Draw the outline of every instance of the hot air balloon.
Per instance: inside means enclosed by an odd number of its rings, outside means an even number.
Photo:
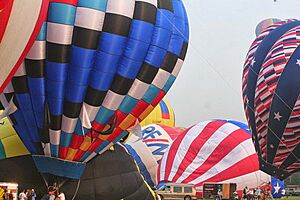
[[[76,195],[76,199],[84,200],[115,199],[117,200],[122,199],[131,200],[139,199],[152,200],[154,195],[153,192],[145,182],[143,178],[140,174],[136,165],[133,159],[122,145],[116,144],[113,151],[107,151],[96,157],[90,162],[88,163],[85,171],[79,183],[78,180],[69,180],[60,188],[65,194],[67,199],[71,199]],[[31,155],[22,155],[24,156],[11,157],[6,159],[0,160],[0,181],[18,183],[19,189],[30,188],[34,188],[39,200],[42,195],[46,193],[46,186],[44,185],[44,181],[41,175],[37,170]],[[76,194],[77,187],[78,189]]]
[[[203,184],[207,182],[226,183],[237,183],[238,190],[242,190],[246,186],[250,188],[258,187],[261,184],[270,180],[270,176],[260,171],[258,158],[250,135],[243,129],[233,123],[222,120],[211,120],[202,122],[190,128],[176,138],[165,153],[159,165],[157,174],[158,188],[166,182],[183,183],[187,183],[195,185],[200,196],[202,194]]]
[[[298,107],[299,103],[300,84],[298,76],[299,70],[299,45],[298,32],[300,28],[300,22],[296,20],[286,20],[276,23],[268,28],[261,34],[256,39],[251,46],[244,65],[243,82],[243,96],[245,111],[249,126],[253,134],[253,138],[260,161],[261,169],[267,173],[279,179],[284,179],[290,175],[300,170],[300,149],[299,128],[300,124]]]
[[[13,157],[24,155],[28,155],[29,153],[28,151],[18,136],[13,128],[10,124],[9,120],[7,118],[3,118],[5,119],[0,120],[0,160]],[[4,111],[0,111],[0,116],[1,114]]]
[[[180,70],[187,51],[189,30],[186,11],[181,0],[131,0],[127,1],[119,0],[54,0],[49,3],[48,16],[37,38],[23,63],[2,95],[1,101],[6,110],[10,110],[12,106],[17,106],[16,110],[9,115],[18,134],[31,154],[39,171],[49,180],[59,177],[75,179],[79,179],[84,171],[86,163],[99,154],[103,153],[127,134],[126,130],[138,120],[142,121],[166,94],[175,80]]]
[[[279,22],[282,20],[274,18],[270,18],[268,19],[262,20],[256,27],[255,32],[256,36],[258,36],[269,27],[272,25],[273,25],[277,22]]]
[[[165,126],[152,124],[142,128],[142,138],[136,137],[138,136],[133,135],[129,138],[125,145],[131,155],[135,160],[144,178],[149,185],[153,188],[157,185],[156,179],[157,169],[159,162],[169,146],[173,141],[176,137],[182,133],[182,131],[178,131],[178,129]]]
[[[164,99],[154,108],[154,110],[139,124],[142,126],[146,126],[152,124],[160,124],[165,125],[169,127],[174,127],[175,125],[175,117],[174,112],[172,108],[168,102]]]

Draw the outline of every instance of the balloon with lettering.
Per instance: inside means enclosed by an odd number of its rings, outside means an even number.
[[[37,38],[23,63],[2,95],[1,101],[7,111],[17,107],[15,111],[8,112],[17,133],[23,138],[27,138],[24,143],[33,156],[38,170],[43,174],[75,179],[79,179],[84,170],[86,163],[97,155],[101,154],[115,144],[128,133],[127,129],[134,125],[138,121],[142,121],[154,108],[166,94],[174,82],[181,68],[187,51],[189,30],[187,16],[182,0],[64,0],[52,0],[49,5],[48,16]]]
[[[149,185],[153,187],[157,185],[156,176],[158,164],[163,156],[167,149],[175,138],[183,132],[178,130],[178,129],[165,126],[161,125],[156,125],[152,124],[142,128],[142,137],[144,138],[139,138],[134,135],[131,136],[125,145],[135,160],[143,176]]]
[[[174,127],[175,125],[175,115],[173,110],[169,103],[164,99],[163,99],[154,109],[140,124],[142,126],[146,126],[152,124],[158,124],[165,125],[169,127]]]
[[[300,74],[299,68],[300,64],[299,60],[300,56],[299,46],[300,42],[299,36],[300,22],[296,20],[285,20],[273,24],[259,35],[252,44],[246,58],[244,66],[243,81],[243,98],[245,111],[249,126],[251,130],[257,153],[259,157],[261,169],[267,173],[279,179],[284,179],[300,170],[300,146],[299,129],[300,125],[299,110],[300,98],[299,100],[300,88],[300,82],[298,77]]]
[[[159,165],[157,175],[158,187],[167,182],[186,183],[195,185],[199,196],[201,195],[203,187],[203,183],[208,182],[212,182],[237,183],[238,190],[242,190],[246,185],[249,188],[254,188],[265,182],[269,182],[270,176],[260,170],[258,158],[250,134],[235,123],[229,122],[226,120],[212,120],[210,121],[205,121],[191,127],[177,137],[170,146],[163,156]]]

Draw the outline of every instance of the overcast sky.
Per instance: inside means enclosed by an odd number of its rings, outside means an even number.
[[[250,45],[255,38],[255,26],[262,20],[268,18],[277,18],[281,19],[290,18],[300,18],[300,0],[272,0],[184,0],[189,17],[190,25],[190,45],[185,63],[176,81],[167,95],[166,98],[173,108],[176,115],[176,126],[187,127],[204,120],[215,118],[234,119],[242,121],[246,121],[244,115],[241,93],[241,77],[244,59]]]

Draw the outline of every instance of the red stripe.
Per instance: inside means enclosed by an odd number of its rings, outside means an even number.
[[[51,3],[55,3],[53,2],[60,3],[69,4],[70,5],[77,6],[78,2],[78,0],[50,0]]]
[[[21,64],[31,48],[35,40],[39,33],[44,21],[46,20],[48,8],[48,4],[49,4],[48,0],[42,0],[41,8],[40,11],[37,22],[28,42],[19,59],[14,66],[6,79],[3,83],[0,88],[0,92],[1,94],[7,85],[9,83]]]
[[[12,8],[13,4],[13,0],[6,0],[2,1],[0,0],[0,31],[0,44],[1,42],[6,29],[8,23]]]
[[[166,113],[162,113],[162,118],[165,119],[170,119],[170,114]]]
[[[217,174],[211,178],[208,179],[196,184],[196,186],[200,186],[205,182],[219,182],[237,177],[251,173],[259,170],[259,167],[258,158],[256,154],[254,154],[240,161],[229,168]]]
[[[132,111],[131,114],[136,117],[139,117],[140,113],[142,113],[149,105],[148,103],[143,100],[140,100],[136,106]]]
[[[84,155],[86,151],[84,151],[80,149],[79,148],[75,155],[73,159],[73,161],[80,161],[83,156]]]
[[[145,143],[152,142],[164,142],[168,143],[170,142],[166,139],[148,139],[144,140]]]
[[[65,159],[67,155],[68,149],[68,148],[61,146],[59,146],[59,158],[61,159]]]
[[[199,132],[197,136],[191,144],[183,144],[187,147],[187,145],[190,145],[189,146],[188,150],[179,166],[176,174],[172,180],[172,181],[176,182],[177,179],[182,175],[185,170],[194,160],[197,157],[198,153],[209,138],[222,126],[228,122],[218,121],[212,121],[207,124],[201,132]],[[177,155],[175,154],[172,156],[174,157]],[[179,147],[178,145],[177,150]]]
[[[75,149],[81,148],[80,147],[80,146],[84,140],[84,136],[81,136],[77,134],[73,134],[71,143],[70,144],[70,148]]]
[[[242,129],[238,129],[230,134],[216,147],[212,153],[203,164],[199,167],[184,180],[184,182],[190,182],[203,174],[207,171],[212,168],[226,156],[235,148],[242,142],[246,140],[251,138],[249,134],[248,134],[243,130]]]

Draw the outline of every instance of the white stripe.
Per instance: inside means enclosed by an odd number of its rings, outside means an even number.
[[[85,163],[92,159],[93,158],[98,155],[99,154],[97,154],[94,152],[92,152],[87,158],[84,162]]]
[[[67,133],[73,133],[75,129],[78,119],[79,118],[70,118],[64,115],[63,114],[62,121],[62,129],[61,127],[62,131],[63,131]]]
[[[177,77],[183,65],[183,63],[184,61],[180,59],[177,59],[176,65],[175,66],[172,72],[172,76],[173,74],[176,78]]]
[[[81,27],[93,30],[101,31],[103,26],[105,15],[105,13],[101,11],[93,9],[81,7],[77,7],[75,23],[75,26]]]
[[[45,156],[49,156],[50,157],[51,156],[50,143],[46,143],[44,144],[43,142],[42,146],[43,144],[44,152]]]
[[[51,144],[56,146],[60,144],[60,139],[61,131],[59,130],[51,130],[50,128],[49,132],[50,142]]]
[[[154,5],[156,8],[157,6],[157,0],[135,0],[137,1],[144,2]]]
[[[191,174],[190,172],[195,170],[201,166],[210,156],[213,152],[226,137],[233,132],[241,128],[230,123],[225,123],[225,124],[221,126],[218,130],[215,131],[211,137],[207,140],[199,151],[196,157],[192,162],[185,170],[178,180],[180,182],[181,182],[185,179]]]
[[[260,171],[257,171],[247,174],[234,178],[223,181],[220,183],[237,183],[237,189],[239,190],[243,190],[246,186],[249,188],[256,188],[260,186],[264,183],[268,183],[270,180],[271,176],[259,170]]]
[[[32,47],[26,57],[27,59],[38,60],[46,59],[46,41],[35,41]]]
[[[163,156],[163,157],[160,162],[161,162],[160,165],[160,172],[159,170],[160,176],[160,180],[157,180],[158,183],[163,180],[164,180],[165,175],[166,171],[166,165],[168,157],[169,151],[171,147],[171,144],[166,151],[166,152]]]
[[[73,27],[72,25],[59,24],[57,23],[47,22],[47,41],[50,42],[60,44],[70,45],[72,43]]]
[[[165,84],[170,76],[170,73],[162,69],[159,69],[158,73],[157,74],[152,82],[152,84],[160,89],[162,89],[165,85]]]
[[[118,109],[118,108],[122,102],[125,96],[124,95],[120,95],[116,93],[112,92],[114,91],[109,90],[107,93],[107,94],[103,102],[102,106],[104,106],[104,107],[114,111]]]
[[[201,134],[203,130],[211,121],[205,121],[205,122],[197,124],[189,130],[181,142],[176,153],[173,163],[169,163],[172,167],[171,172],[168,178],[170,180],[172,180],[178,170],[182,160],[184,157],[188,152],[188,150],[192,142]]]
[[[149,84],[143,82],[137,79],[136,78],[128,93],[128,95],[134,98],[139,100],[142,99],[142,98],[146,92],[149,88]]]
[[[251,137],[250,139],[246,140],[241,143],[228,154],[218,163],[209,170],[204,173],[204,174],[192,181],[190,182],[193,184],[197,184],[206,180],[213,177],[214,176],[231,167],[235,164],[244,159],[256,153],[252,141]]]
[[[112,13],[120,15],[126,16],[132,19],[133,17],[134,10],[135,6],[135,0],[108,0],[107,5],[106,13]]]
[[[83,103],[83,107],[84,106],[89,117],[90,121],[94,121],[97,114],[100,108],[100,107],[93,106],[85,103]]]
[[[15,74],[15,75],[13,76],[18,77],[26,75],[25,65],[23,61],[21,65]]]
[[[10,81],[4,90],[3,94],[4,92],[4,94],[13,93],[14,91],[14,89],[11,82]]]

